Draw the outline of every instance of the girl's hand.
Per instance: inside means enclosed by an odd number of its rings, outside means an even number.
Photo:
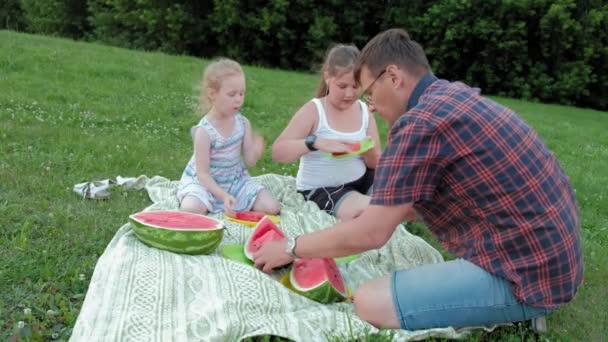
[[[352,147],[350,146],[354,143],[351,141],[320,138],[319,138],[315,142],[314,147],[321,151],[332,153],[348,153],[352,151]]]
[[[234,209],[233,209],[237,202],[235,198],[231,195],[230,194],[226,194],[223,199],[224,209],[225,213],[229,216],[233,216],[236,214],[235,213]]]

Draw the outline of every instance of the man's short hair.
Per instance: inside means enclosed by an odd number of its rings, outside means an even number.
[[[421,76],[430,71],[431,69],[423,49],[416,41],[412,40],[406,31],[398,28],[393,28],[380,33],[368,42],[363,49],[355,65],[354,72],[355,78],[360,84],[360,75],[362,67],[366,66],[372,75],[379,75],[389,64],[394,64],[403,69],[414,76]]]

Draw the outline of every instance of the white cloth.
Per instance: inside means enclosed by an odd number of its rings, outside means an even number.
[[[323,305],[291,292],[277,281],[278,275],[269,276],[254,268],[222,258],[215,252],[210,255],[191,256],[172,253],[149,247],[139,241],[128,223],[119,229],[97,262],[84,302],[71,336],[71,341],[236,341],[252,336],[273,335],[297,341],[326,341],[333,336],[337,339],[363,336],[378,331],[355,315],[352,302]],[[423,240],[411,234],[401,224],[395,231],[390,241],[382,248],[365,252],[356,260],[339,266],[349,288],[355,289],[363,282],[387,274],[392,271],[442,261],[441,255]],[[294,178],[275,175],[266,175],[254,178],[272,193],[282,204],[280,228],[289,236],[320,230],[335,223],[335,218],[322,211],[312,202],[306,202],[296,191]],[[178,182],[156,176],[150,179],[142,176],[137,179],[124,179],[125,186],[135,186],[143,179],[150,199],[155,203],[146,210],[176,209],[178,205],[176,194]],[[394,341],[417,340],[429,337],[456,338],[465,336],[464,332],[448,328],[414,331],[396,330]],[[221,245],[231,243],[244,243],[253,230],[249,227],[224,220],[226,231]],[[223,218],[220,214],[212,216]]]
[[[309,190],[326,187],[336,187],[356,180],[363,176],[366,170],[366,166],[361,156],[341,159],[337,159],[327,156],[325,152],[319,151],[313,151],[303,155],[300,159],[299,168],[296,179],[296,185],[298,190]],[[322,103],[318,98],[312,100],[316,106],[319,118],[318,126],[314,134],[319,138],[359,141],[363,139],[368,135],[369,117],[368,107],[365,103],[358,101],[360,105],[362,118],[362,125],[357,131],[351,132],[341,132],[330,127]]]

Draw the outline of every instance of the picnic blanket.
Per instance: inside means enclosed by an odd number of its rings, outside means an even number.
[[[71,341],[237,341],[253,336],[274,335],[297,341],[310,341],[345,340],[377,332],[375,328],[355,315],[352,303],[320,304],[292,292],[278,282],[279,274],[268,275],[252,267],[228,260],[216,254],[195,256],[177,254],[149,247],[139,241],[128,222],[119,229],[97,262],[86,296],[71,337]],[[348,287],[354,290],[363,282],[397,270],[443,261],[440,253],[420,238],[410,233],[401,224],[386,245],[379,249],[365,252],[356,260],[339,265]],[[335,218],[322,211],[312,202],[306,202],[296,191],[294,177],[269,174],[255,178],[275,195],[282,204],[280,228],[289,236],[323,229],[334,224]],[[146,210],[176,209],[179,205],[176,198],[177,182],[158,176],[151,178],[141,176],[137,178],[120,178],[118,185],[145,189],[153,203]],[[396,330],[393,339],[401,341],[431,337],[460,338],[466,333],[449,328],[415,331]],[[226,230],[222,243],[244,243],[252,232],[252,228],[225,220]]]

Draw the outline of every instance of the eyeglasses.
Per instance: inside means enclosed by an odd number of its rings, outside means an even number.
[[[385,68],[383,71],[378,74],[378,75],[372,82],[363,92],[361,97],[359,98],[362,99],[366,104],[370,104],[371,102],[371,96],[373,95],[369,94],[369,92],[372,88],[376,81],[382,77],[385,74],[386,70]]]

